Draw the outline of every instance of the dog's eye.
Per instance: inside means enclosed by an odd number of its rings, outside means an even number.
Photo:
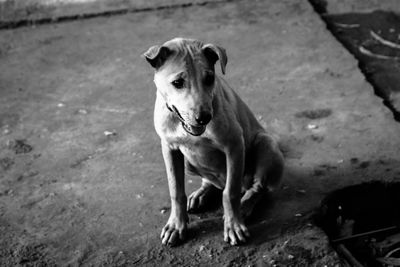
[[[182,89],[184,85],[184,80],[183,78],[179,78],[177,79],[173,81],[172,80],[172,84],[175,88],[179,89]]]
[[[204,81],[204,85],[209,86],[210,86],[214,83],[215,77],[213,73],[207,73],[204,78],[203,83]]]

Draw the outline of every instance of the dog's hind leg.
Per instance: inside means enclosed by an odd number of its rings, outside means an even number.
[[[254,207],[261,198],[266,192],[274,190],[280,184],[284,166],[284,161],[282,153],[279,148],[277,142],[265,133],[259,133],[256,137],[253,143],[253,148],[252,150],[254,154],[250,156],[254,159],[254,167],[253,182],[250,188],[247,189],[241,199],[241,212],[244,219],[252,213]]]
[[[188,199],[187,210],[192,213],[203,211],[209,207],[210,207],[213,201],[217,198],[218,194],[221,190],[218,189],[207,180],[203,178],[201,187],[195,191],[191,193]]]

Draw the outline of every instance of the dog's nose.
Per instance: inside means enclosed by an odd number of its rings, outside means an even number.
[[[212,118],[212,116],[210,112],[203,111],[199,113],[195,118],[196,122],[201,125],[205,125],[209,123]]]

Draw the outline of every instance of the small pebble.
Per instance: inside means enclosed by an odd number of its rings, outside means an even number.
[[[298,213],[294,215],[296,216],[294,217],[300,217],[304,216],[300,213]]]
[[[295,257],[294,256],[290,254],[287,256],[289,260],[291,260]]]
[[[318,126],[314,124],[308,124],[307,127],[308,129],[313,130],[318,128]]]
[[[114,136],[118,134],[114,131],[110,131],[106,130],[105,132],[104,130],[104,135],[108,137],[109,136]]]
[[[60,107],[64,107],[66,105],[63,103],[58,103],[57,106]]]
[[[78,113],[84,115],[88,114],[88,111],[84,109],[80,109],[79,108]]]
[[[161,214],[165,214],[170,208],[164,207],[165,208],[161,208],[160,211]]]
[[[14,140],[8,140],[6,141],[6,145],[8,148],[12,148],[13,147],[15,143]]]
[[[6,127],[3,131],[3,135],[7,135],[7,134],[11,133],[11,130],[7,128]]]

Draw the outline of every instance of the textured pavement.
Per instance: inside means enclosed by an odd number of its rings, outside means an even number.
[[[400,142],[400,125],[376,95],[358,68],[356,60],[331,35],[307,1],[251,1],[244,0],[136,13],[0,31],[0,200],[0,223],[3,236],[2,247],[15,248],[15,256],[3,257],[8,263],[23,258],[19,248],[29,248],[41,256],[43,261],[79,265],[122,263],[155,266],[175,265],[232,266],[263,264],[263,256],[290,227],[309,223],[307,216],[317,207],[322,197],[332,190],[343,186],[373,179],[400,180],[399,148]],[[250,107],[268,130],[280,136],[287,163],[283,185],[270,202],[260,206],[249,226],[253,237],[247,246],[231,247],[223,242],[221,209],[201,215],[191,215],[191,235],[187,243],[173,249],[160,245],[159,234],[169,215],[169,199],[165,174],[158,138],[152,126],[152,116],[155,93],[151,67],[139,56],[150,46],[177,36],[187,36],[218,44],[226,48],[228,56],[226,79]],[[186,189],[188,194],[200,184],[198,177],[187,177]]]

